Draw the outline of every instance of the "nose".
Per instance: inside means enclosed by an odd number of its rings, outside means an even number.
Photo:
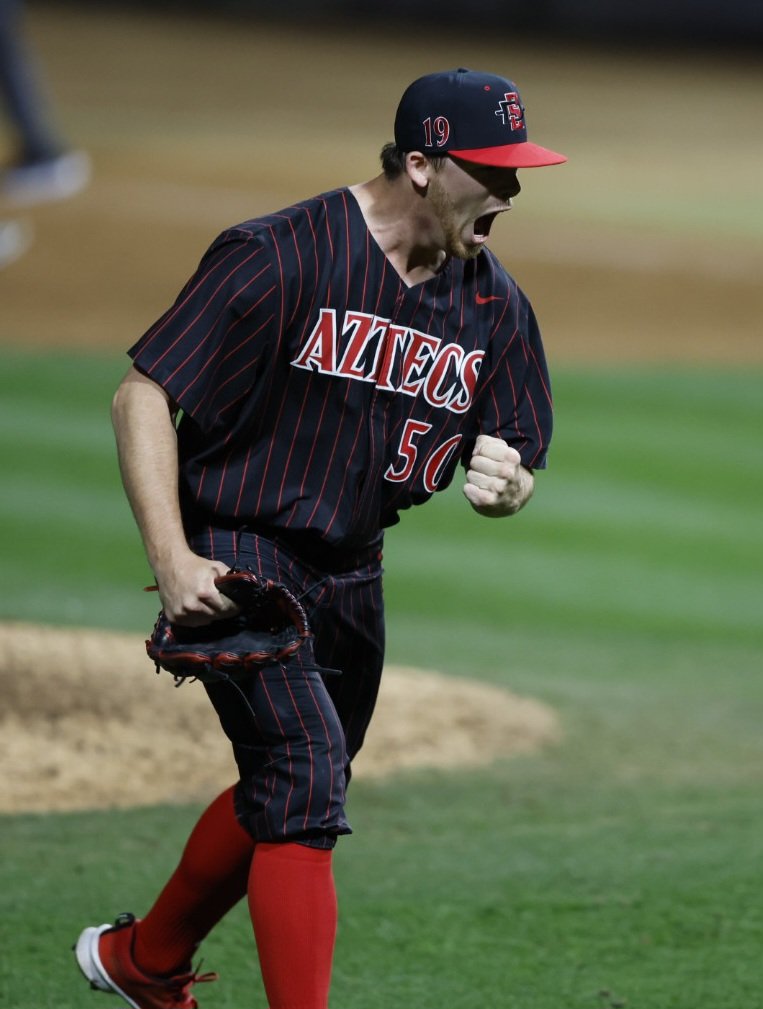
[[[516,170],[514,170],[511,176],[507,181],[505,192],[506,198],[510,199],[517,196],[521,191],[521,187],[517,175]]]
[[[488,186],[496,197],[508,202],[520,193],[521,187],[517,175],[517,169],[501,169],[492,180],[492,185]]]

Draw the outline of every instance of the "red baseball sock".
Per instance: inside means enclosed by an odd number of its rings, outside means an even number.
[[[247,892],[247,883],[254,846],[253,838],[240,826],[234,812],[232,787],[216,798],[203,814],[191,833],[178,866],[148,914],[136,926],[133,954],[137,963],[144,972],[154,975],[172,974],[186,967],[200,942],[212,928]]]
[[[249,881],[249,904],[264,985],[271,1009],[327,1009],[337,918],[337,905],[331,863],[331,851],[313,848],[294,843],[272,844],[261,843],[256,846]]]

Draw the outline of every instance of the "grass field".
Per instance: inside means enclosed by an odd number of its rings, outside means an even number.
[[[762,773],[761,592],[763,461],[759,372],[640,368],[626,372],[563,369],[555,374],[558,429],[549,471],[539,476],[536,499],[523,515],[502,524],[472,516],[455,486],[389,532],[386,551],[390,660],[488,680],[543,699],[560,711],[565,739],[551,750],[461,775],[420,772],[387,782],[354,784],[349,811],[356,833],[336,849],[341,921],[333,1000],[334,1008],[505,1009],[738,1009],[763,1005]],[[148,572],[119,483],[108,420],[109,399],[125,365],[121,358],[2,351],[0,359],[2,595],[0,618],[145,630],[156,605],[140,591]],[[0,823],[0,1004],[6,1009],[72,1009],[97,1003],[73,968],[69,946],[80,926],[130,908],[140,913],[169,869],[197,809],[163,807],[137,811],[3,817]],[[244,909],[238,907],[204,946],[205,966],[222,972],[222,981],[199,992],[204,1008],[265,1007]]]

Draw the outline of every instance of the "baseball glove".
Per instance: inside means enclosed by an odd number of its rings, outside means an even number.
[[[196,627],[191,627],[170,623],[162,609],[146,645],[147,653],[157,667],[172,672],[178,683],[191,677],[207,683],[239,678],[267,666],[290,661],[310,634],[306,613],[299,601],[284,584],[260,578],[251,571],[233,568],[224,575],[215,579],[218,590],[234,601],[240,608],[239,614]]]

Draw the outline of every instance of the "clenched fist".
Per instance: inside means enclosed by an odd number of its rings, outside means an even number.
[[[474,450],[467,473],[464,494],[472,506],[479,514],[491,517],[497,517],[515,514],[531,497],[534,487],[534,479],[531,473],[522,466],[519,453],[499,438],[482,434],[477,437]]]

